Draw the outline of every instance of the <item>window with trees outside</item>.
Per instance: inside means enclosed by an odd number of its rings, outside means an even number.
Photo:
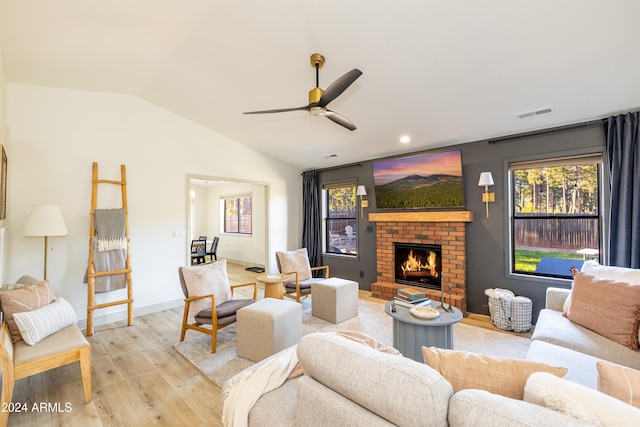
[[[325,221],[325,253],[329,253],[348,256],[357,256],[357,239],[356,234],[357,218],[356,195],[356,186],[354,182],[340,184],[326,185],[323,188],[323,202]]]
[[[251,234],[252,232],[252,199],[250,194],[244,194],[246,195],[225,196],[221,198],[223,213],[224,211],[224,233]]]
[[[564,278],[571,278],[570,267],[580,268],[585,259],[598,259],[600,255],[600,236],[601,222],[599,204],[600,198],[600,171],[602,162],[601,154],[588,155],[509,164],[512,189],[512,219],[511,224],[512,250],[512,273],[526,274]]]

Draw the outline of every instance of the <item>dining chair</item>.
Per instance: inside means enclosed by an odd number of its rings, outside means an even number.
[[[206,250],[206,239],[202,240],[203,239],[194,239],[191,243],[191,265],[197,264],[201,264],[205,262]]]
[[[217,250],[219,242],[219,237],[217,236],[215,237],[214,237],[209,251],[206,251],[205,254],[206,256],[210,256],[210,261],[217,260]]]

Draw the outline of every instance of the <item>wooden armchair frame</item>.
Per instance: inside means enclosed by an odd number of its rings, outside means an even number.
[[[83,386],[85,403],[91,402],[92,398],[91,369],[91,348],[75,324],[66,328],[76,328],[79,335],[85,343],[74,348],[69,348],[59,351],[54,351],[39,358],[33,358],[28,356],[27,352],[38,346],[46,345],[45,340],[53,338],[55,334],[36,344],[33,347],[21,342],[14,345],[26,346],[22,349],[24,362],[15,362],[15,349],[6,322],[2,321],[0,333],[0,367],[2,371],[2,407],[5,408],[11,403],[15,381],[75,362],[79,362]],[[0,426],[7,426],[9,411],[3,409],[0,413]],[[56,334],[65,333],[59,330]]]
[[[187,297],[184,299],[185,303],[180,341],[184,341],[185,335],[188,329],[194,330],[211,336],[212,340],[212,353],[216,353],[217,341],[217,331],[235,322],[219,324],[216,309],[215,296],[212,294],[199,296]],[[190,303],[196,300],[204,299],[209,297],[211,300],[211,328],[204,327],[205,323],[201,323],[196,320],[192,323],[188,322]],[[241,287],[253,286],[253,299],[257,301],[257,285],[255,282],[249,283],[231,285],[232,299],[234,290]]]
[[[300,299],[307,296],[310,292],[303,294],[301,293],[300,284],[298,277],[298,272],[284,272],[280,274],[287,275],[295,275],[296,288],[295,293],[293,292],[287,291],[286,286],[284,291],[284,295],[297,301],[300,302]],[[329,279],[329,266],[318,266],[316,267],[311,267],[310,269],[313,276],[313,271],[325,270],[324,279]]]

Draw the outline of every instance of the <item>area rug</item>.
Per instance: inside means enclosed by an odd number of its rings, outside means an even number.
[[[202,372],[207,377],[220,387],[235,374],[254,364],[254,362],[237,356],[236,339],[236,326],[234,324],[218,331],[217,340],[217,353],[211,354],[211,339],[208,335],[192,333],[192,337],[181,343],[175,344],[174,348]],[[367,333],[386,345],[392,345],[392,319],[383,311],[384,301],[377,299],[365,297],[361,296],[359,303],[359,315],[353,318],[336,325],[318,318],[311,316],[311,302],[309,298],[303,300],[303,335],[321,331],[355,330]],[[525,358],[531,340],[517,335],[473,326],[458,322],[454,327],[454,349],[476,352],[505,357]]]

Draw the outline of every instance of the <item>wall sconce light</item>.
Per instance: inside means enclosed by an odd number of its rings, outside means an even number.
[[[493,177],[491,172],[482,172],[479,179],[478,186],[484,186],[485,190],[482,196],[482,200],[486,206],[486,216],[488,219],[489,215],[488,204],[494,202],[495,202],[495,193],[488,191],[488,187],[494,185]]]
[[[368,200],[363,200],[363,196],[367,195],[366,189],[364,185],[359,185],[357,186],[356,195],[360,196],[361,214],[361,218],[363,218],[363,208],[368,207],[369,205]]]

